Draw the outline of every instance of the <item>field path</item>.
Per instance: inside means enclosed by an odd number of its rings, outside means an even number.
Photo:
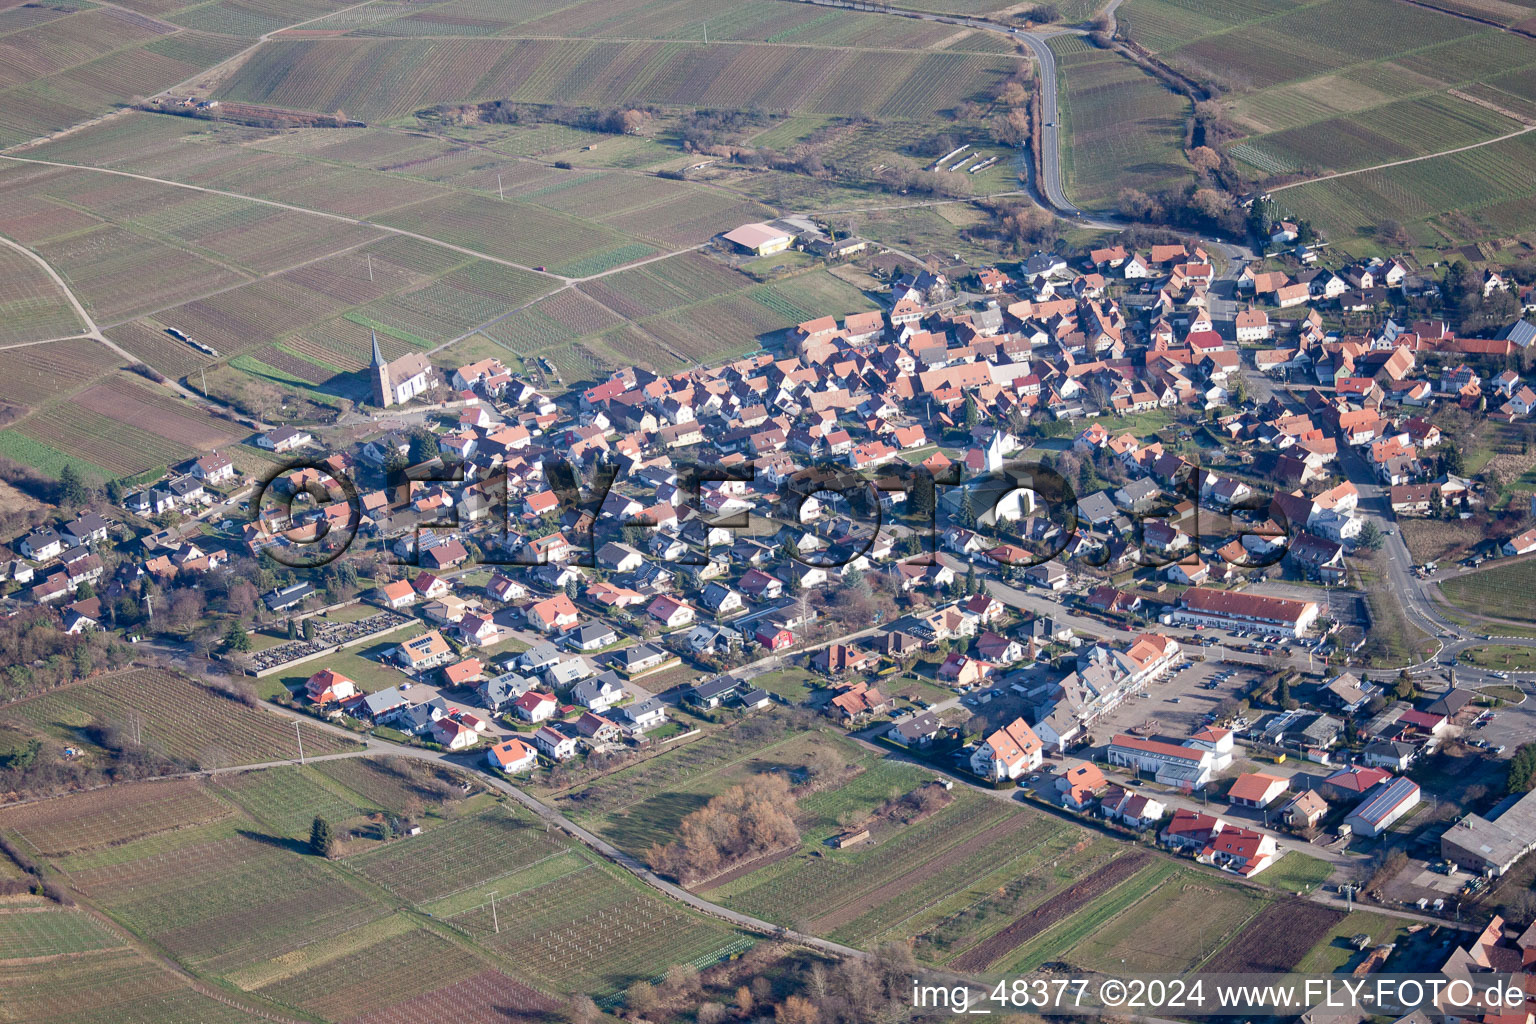
[[[246,59],[276,34],[372,4],[377,0],[362,0],[360,2],[338,10],[328,11],[315,17],[276,29],[259,36],[252,44],[222,61],[160,91],[153,96],[172,95],[185,90],[194,82],[206,76],[223,74]],[[125,106],[79,122],[46,135],[19,143],[0,151],[6,153],[23,150],[71,135],[81,130],[119,117],[134,110],[133,106]],[[172,35],[187,31],[185,27],[159,19],[105,0],[98,0],[102,5],[173,28]]]
[[[1272,193],[1287,189],[1404,165],[1455,154],[1479,148],[1511,139],[1536,130],[1536,125],[1529,125],[1523,128],[1498,137],[1433,153],[1379,164],[1368,167],[1334,173],[1300,181],[1293,182],[1271,188],[1266,191]]]
[[[542,820],[557,828],[666,896],[695,910],[763,935],[779,937],[841,956],[861,958],[869,955],[864,951],[812,935],[803,934],[714,904],[660,877],[645,864],[614,846],[500,776],[478,769],[484,758],[475,757],[470,764],[442,753],[392,743],[370,736],[365,739],[368,749],[346,753],[341,756],[391,755],[423,761],[432,761],[457,770],[468,771],[477,779],[499,792],[511,797]],[[357,735],[276,704],[263,702],[264,707],[282,716],[355,739]]]
[[[104,336],[101,329],[84,308],[63,278],[47,261],[37,254],[8,238],[0,235],[0,242],[31,259],[45,271],[64,295],[81,321],[86,325],[86,331],[68,338],[50,339],[55,341],[88,338],[102,344],[124,360],[125,366],[143,362]],[[233,411],[194,392],[174,379],[167,377],[164,386],[170,387],[186,398],[204,407],[235,415]],[[252,420],[248,417],[240,416],[238,421],[253,423],[257,429],[271,429],[266,425]]]

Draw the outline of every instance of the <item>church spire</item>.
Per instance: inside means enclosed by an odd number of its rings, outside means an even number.
[[[372,342],[372,355],[371,366],[376,368],[385,366],[385,364],[377,338],[376,331],[371,330]]]

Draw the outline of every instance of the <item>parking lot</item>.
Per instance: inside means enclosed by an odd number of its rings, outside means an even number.
[[[1142,696],[1129,699],[1106,715],[1093,730],[1096,739],[1106,743],[1113,734],[1127,732],[1156,720],[1155,734],[1178,740],[1188,736],[1203,725],[1205,716],[1223,702],[1249,689],[1262,673],[1258,671],[1208,660],[1203,662],[1190,662],[1187,668],[1179,669],[1150,684]]]

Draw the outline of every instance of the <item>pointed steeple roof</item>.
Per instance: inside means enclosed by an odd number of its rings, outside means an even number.
[[[385,362],[377,338],[376,331],[371,331],[372,341],[372,354],[371,367],[378,368],[385,366]]]

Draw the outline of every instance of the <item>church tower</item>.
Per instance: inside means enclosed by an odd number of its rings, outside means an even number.
[[[387,407],[393,404],[387,365],[384,360],[375,332],[371,332],[372,336],[372,355],[370,367],[372,375],[372,385],[375,404],[381,407]]]

